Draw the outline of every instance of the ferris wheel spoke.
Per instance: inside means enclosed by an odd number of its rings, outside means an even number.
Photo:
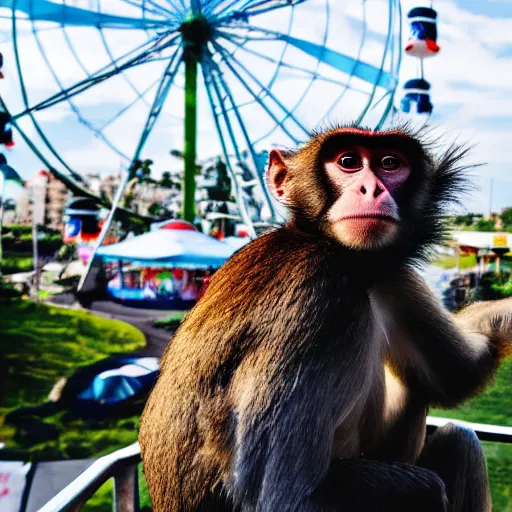
[[[122,0],[123,2],[133,6],[158,15],[172,15],[170,16],[176,15],[176,12],[168,9],[168,8],[163,6],[159,3],[155,1],[151,0],[143,0],[142,3],[140,1],[128,0]],[[174,3],[170,0],[167,3],[174,7],[175,7]]]
[[[383,54],[381,60],[381,70],[383,70],[390,45],[392,45],[394,40],[392,33],[392,28],[394,21],[394,17],[392,12],[390,9],[388,17],[388,31],[384,48]],[[374,100],[375,96],[377,93],[377,89],[380,84],[378,80],[375,80],[373,84],[372,91],[369,100],[364,108],[360,114],[359,118],[357,119],[356,124],[360,124],[366,115],[369,110],[371,110]],[[395,79],[393,84],[389,84],[389,85],[386,89],[395,91],[397,83],[397,79]],[[379,128],[384,119],[382,117],[378,126]],[[386,115],[389,110],[390,105],[388,105],[388,110],[387,108]],[[390,73],[387,75],[392,76]]]
[[[217,72],[218,70],[209,54],[207,61],[202,67],[206,69],[217,100],[217,104],[220,110],[229,135],[235,156],[239,162],[241,159],[241,155],[229,114],[226,107],[226,100],[227,96],[224,90],[224,96],[218,79],[218,72],[216,77],[213,72],[214,68]]]
[[[253,97],[265,110],[268,114],[283,130],[295,143],[299,143],[299,139],[292,135],[284,125],[286,119],[291,119],[300,130],[304,133],[306,137],[310,137],[310,132],[288,109],[274,94],[269,87],[267,87],[243,64],[235,56],[228,56],[226,50],[220,44],[213,42],[214,46],[223,57],[223,61],[233,74]],[[261,93],[255,93],[231,63],[233,62],[241,69],[255,82],[263,93],[269,98],[284,112],[285,116],[281,121],[273,114],[271,109],[264,103]]]
[[[274,100],[285,114],[283,121],[276,120],[276,125],[252,142],[255,145],[267,138],[279,128],[280,128],[296,143],[301,142],[295,137],[290,135],[283,125],[287,118],[292,118],[300,129],[305,133],[306,137],[310,136],[309,132],[301,123],[297,121],[294,114],[298,107],[306,96],[315,80],[314,76],[310,81],[309,85],[299,98],[291,108],[285,107],[276,97]],[[270,86],[265,87],[241,62],[232,55],[226,58],[231,60],[241,67],[246,73],[249,73],[252,79],[258,82],[261,89],[268,96],[274,99],[274,96],[270,89]],[[241,108],[247,105],[257,103],[261,105],[263,98],[260,99],[259,94],[257,98],[253,96],[253,100],[239,105],[238,108]],[[282,61],[275,61],[278,65],[282,65]],[[224,49],[225,53],[230,53]]]
[[[168,6],[163,6],[162,3],[151,0],[145,0],[144,4],[147,3],[151,5],[156,9],[160,11],[160,15],[164,14],[165,15],[170,16],[177,21],[181,20],[179,15],[183,10],[183,6],[181,7],[173,0],[168,0],[165,2]],[[170,5],[173,9],[168,9]]]
[[[253,32],[259,33],[270,38],[283,41],[300,50],[304,53],[341,72],[358,78],[365,81],[388,89],[396,86],[396,78],[383,69],[361,61],[349,56],[312,42],[290,36],[287,34],[271,31],[262,27],[246,24],[243,27]],[[246,36],[250,40],[260,40],[257,38]]]
[[[219,17],[217,21],[222,22],[230,20],[237,20],[243,17],[246,18],[252,16],[256,16],[280,9],[287,8],[293,8],[298,5],[307,1],[308,0],[252,0],[246,2],[240,6],[233,5],[231,9],[224,15]],[[234,5],[240,2],[233,2]]]
[[[264,54],[246,46],[245,46],[243,42],[237,41],[237,39],[244,39],[244,43],[248,41],[241,36],[233,37],[233,35],[223,31],[218,30],[217,33],[219,34],[241,50],[261,59],[287,69],[293,72],[297,72],[297,78],[300,78],[300,74],[308,75],[311,80],[338,85],[347,85],[343,81],[323,76],[315,70],[307,69],[300,66],[290,64],[284,61],[278,60],[270,56]],[[366,94],[368,93],[362,89],[357,87],[351,86],[353,90]]]
[[[200,14],[201,10],[200,0],[190,0],[192,11],[194,15],[196,15]]]
[[[109,147],[120,156],[126,159],[128,159],[127,155],[125,154],[111,142],[106,137],[102,132],[95,127],[82,115],[80,109],[75,104],[69,96],[67,99],[70,109],[77,117],[80,122],[90,130]],[[51,74],[60,88],[63,89],[63,85],[48,59],[36,30],[33,30],[36,43]],[[72,45],[69,49],[73,52]],[[81,65],[80,59],[78,61],[79,65]],[[35,122],[34,117],[31,121]],[[85,68],[82,69],[87,73]]]
[[[83,181],[83,180],[79,173],[75,172],[59,154],[46,136],[44,132],[32,113],[28,113],[33,126],[43,143],[50,152],[71,175],[78,181]],[[21,95],[25,108],[28,108],[28,94],[23,79],[23,75],[21,70],[20,61],[19,50],[17,42],[17,28],[15,14],[12,10],[12,31],[14,44],[13,45],[14,55],[16,63],[18,77],[21,86],[20,89]],[[14,126],[18,126],[16,119],[11,116],[11,121]]]
[[[204,13],[207,14],[213,13],[217,7],[227,0],[210,0],[204,9]]]
[[[222,29],[227,30],[236,30],[238,31],[242,29],[251,34],[255,33],[259,33],[259,35],[250,35],[246,34],[242,35],[233,31],[230,34],[232,38],[240,39],[246,42],[263,41],[279,41],[282,34],[277,32],[267,31],[265,33],[257,27],[250,25],[245,23],[239,26],[235,26],[230,23],[225,22],[221,23],[215,24],[215,30],[218,32],[222,31]],[[227,32],[222,32],[225,34]]]
[[[60,26],[63,36],[67,44],[68,48],[75,59],[80,68],[86,76],[90,74],[90,72],[83,63],[82,60],[77,53],[69,35],[65,25],[64,24]],[[42,31],[38,29],[36,30],[33,26],[33,32],[36,38],[39,40],[38,34]],[[44,51],[41,49],[42,45],[38,43],[40,49],[44,56],[45,55]]]
[[[252,143],[248,133],[230,89],[223,77],[222,72],[214,61],[210,53],[207,53],[207,59],[209,64],[213,71],[210,76],[216,77],[218,83],[221,87],[233,108],[234,113],[244,138],[252,160],[264,197],[264,201],[273,217],[275,213],[269,195],[264,182],[262,173],[260,171],[260,165]],[[226,123],[229,121],[229,117],[225,110],[224,104],[222,104],[223,111],[225,114]],[[239,156],[237,153],[237,158],[241,161]]]
[[[109,44],[107,42],[103,29],[100,29],[99,31],[102,42],[106,52],[112,63],[116,60],[114,56],[111,51]],[[122,73],[121,75],[132,90],[136,94],[138,98],[143,100],[143,102],[149,106],[149,103],[145,102],[138,89],[131,80],[126,74]],[[89,74],[89,72],[86,73]]]
[[[242,219],[249,230],[252,237],[256,236],[252,221],[248,213],[243,195],[243,191],[240,185],[232,165],[223,131],[219,121],[219,116],[218,109],[222,112],[222,116],[238,162],[241,162],[241,157],[229,116],[224,104],[223,98],[209,65],[202,61],[201,66],[205,82],[205,86],[207,93],[214,121],[226,164],[233,179],[235,197],[239,206]]]
[[[226,13],[227,12],[238,11],[241,6],[244,2],[244,0],[213,0],[212,4],[209,8],[209,11],[212,12],[217,8],[222,6],[222,12]],[[236,5],[240,3],[241,5]]]
[[[126,70],[149,61],[152,54],[159,50],[159,46],[155,46],[155,41],[159,41],[160,35],[146,42],[142,45],[105,66],[85,79],[66,89],[64,89],[39,103],[29,107],[27,101],[26,110],[16,115],[15,118],[19,118],[32,112],[45,109],[55,105],[89,89],[98,83],[121,73]],[[172,41],[167,41],[162,45],[162,49],[168,47],[170,43],[178,38],[177,34]]]
[[[162,20],[147,18],[135,18],[103,14],[89,10],[63,4],[59,4],[46,0],[0,0],[0,7],[11,9],[13,14],[17,11],[25,13],[28,17],[27,20],[32,21],[47,21],[60,23],[64,22],[68,25],[98,28],[99,27],[139,29],[145,29],[158,28],[167,24],[166,20]],[[19,18],[21,22],[24,18]]]
[[[141,136],[138,143],[133,160],[137,160],[161,112],[180,66],[182,58],[182,52],[176,51],[172,56],[159,83],[157,91],[154,98]]]
[[[148,7],[146,4],[150,2],[145,2],[141,5],[140,1],[134,0],[120,0],[123,2],[128,5],[138,8],[142,9],[144,13],[144,11],[151,13],[151,14],[160,16],[162,14],[161,10],[158,10],[153,7]]]
[[[137,95],[137,97],[126,105],[113,116],[111,117],[101,125],[100,130],[103,131],[139,102],[143,102],[144,104],[149,106],[151,104],[145,99],[145,95],[159,83],[161,79],[160,78],[156,80],[145,89]]]

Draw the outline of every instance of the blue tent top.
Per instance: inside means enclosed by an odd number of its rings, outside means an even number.
[[[104,371],[95,376],[91,384],[84,390],[77,395],[78,400],[91,400],[96,401],[102,404],[111,404],[121,402],[135,395],[144,388],[149,389],[154,383],[156,379],[159,367],[157,358],[153,357],[127,359],[124,365],[120,367]]]
[[[108,261],[127,261],[147,267],[175,267],[194,270],[194,269],[219,268],[237,249],[197,231],[161,229],[125,240],[119,243],[102,247],[98,250],[98,255]]]

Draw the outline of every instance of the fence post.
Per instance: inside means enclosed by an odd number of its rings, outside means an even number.
[[[137,464],[118,468],[120,469],[114,475],[114,499],[113,508],[114,512],[139,512],[139,500],[138,475]]]

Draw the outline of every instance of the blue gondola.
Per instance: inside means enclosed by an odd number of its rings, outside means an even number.
[[[419,114],[431,114],[433,110],[433,106],[430,100],[430,83],[423,79],[413,79],[406,82],[404,86],[405,95],[402,99],[401,104],[401,110],[405,113],[410,113],[412,104],[416,104],[416,112]]]

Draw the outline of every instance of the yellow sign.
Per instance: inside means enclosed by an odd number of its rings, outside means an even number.
[[[508,246],[507,237],[506,235],[495,235],[493,239],[493,246],[496,247],[506,247]]]

